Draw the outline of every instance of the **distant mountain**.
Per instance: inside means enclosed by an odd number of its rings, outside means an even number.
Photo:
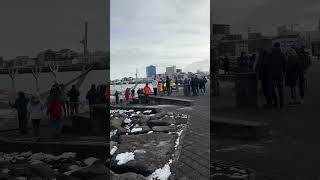
[[[197,61],[190,64],[184,67],[183,70],[185,72],[196,72],[197,70],[204,71],[209,71],[210,69],[210,61],[208,60],[203,60],[201,61]]]

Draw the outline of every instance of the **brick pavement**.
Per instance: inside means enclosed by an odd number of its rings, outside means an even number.
[[[209,179],[210,175],[210,111],[210,97],[209,88],[210,86],[208,82],[207,88],[207,92],[204,96],[192,97],[188,98],[194,100],[194,104],[191,108],[187,108],[177,109],[179,112],[187,114],[191,116],[185,137],[183,138],[181,154],[179,158],[179,162],[173,167],[173,172],[175,175],[176,180],[180,178],[199,180],[205,180]],[[181,89],[180,93],[184,91]]]

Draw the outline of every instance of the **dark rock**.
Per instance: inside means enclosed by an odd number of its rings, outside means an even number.
[[[91,179],[100,175],[100,176],[104,175],[108,175],[109,173],[109,168],[108,168],[102,164],[95,164],[93,165],[71,173],[71,176],[81,179]]]
[[[187,123],[189,119],[189,117],[187,116],[180,116],[175,118],[176,120],[176,125],[187,124]]]
[[[9,163],[10,162],[4,161],[0,161],[0,168],[2,169],[8,167]]]
[[[145,125],[147,125],[147,123],[150,119],[150,116],[145,115],[141,114],[137,115],[135,117],[136,121],[134,122],[142,126]]]
[[[29,179],[31,180],[44,180],[40,177],[33,177],[31,178]]]
[[[121,174],[115,177],[111,178],[111,180],[144,180],[147,178],[143,176],[135,173],[130,172],[128,173]]]
[[[153,173],[157,169],[163,167],[171,159],[174,152],[174,148],[176,137],[176,135],[172,134],[165,133],[161,133],[157,133],[143,134],[138,135],[122,136],[120,138],[121,145],[120,143],[118,150],[112,158],[111,163],[111,167],[117,172],[133,172],[147,176]],[[118,165],[118,160],[116,160],[117,155],[122,153],[129,152],[133,152],[137,150],[139,150],[139,153],[134,153],[134,160],[128,161],[126,164]],[[144,151],[144,153],[140,152]]]
[[[62,174],[58,174],[56,178],[56,180],[80,180],[80,179],[70,176],[69,176]]]
[[[152,131],[157,132],[166,132],[164,133],[174,132],[176,131],[176,127],[175,125],[171,125],[169,126],[154,126],[152,127]]]
[[[113,117],[115,118],[111,118],[110,123],[110,127],[113,129],[117,129],[122,126],[123,122],[125,119],[126,118],[120,117],[121,118],[117,117]]]
[[[164,111],[162,111],[158,113],[153,116],[150,116],[150,120],[155,120],[163,118],[166,114],[166,112]]]
[[[160,119],[154,120],[150,120],[148,121],[148,125],[152,127],[155,126],[168,126],[172,124],[174,124],[175,120],[174,122],[174,118],[168,117],[169,116],[165,117],[164,117]]]
[[[9,179],[9,175],[8,174],[0,173],[0,180],[8,180]]]
[[[110,176],[108,175],[102,175],[98,176],[92,179],[93,180],[109,180],[110,178]]]
[[[10,164],[8,167],[9,171],[10,170],[8,174],[16,177],[32,177],[33,175],[33,174],[31,170],[28,166],[29,165],[23,164]]]
[[[55,177],[56,174],[54,170],[47,164],[43,164],[45,163],[41,164],[35,164],[29,165],[29,167],[33,174],[37,175],[44,178],[51,178],[51,179]]]

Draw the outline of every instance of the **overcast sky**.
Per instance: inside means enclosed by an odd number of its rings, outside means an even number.
[[[258,32],[262,32],[270,35],[276,32],[276,26],[287,24],[287,25],[294,24],[300,24],[295,28],[303,30],[312,30],[318,28],[318,22],[320,18],[319,9],[320,11],[320,1],[316,0],[213,0],[212,3],[212,23],[223,23],[232,25],[232,32],[237,33],[239,32],[243,33],[247,33],[248,26],[250,26]]]
[[[134,76],[137,67],[139,77],[146,77],[146,72],[145,67],[152,64],[157,66],[157,73],[163,73],[166,66],[175,65],[179,68],[183,68],[194,62],[202,61],[207,64],[209,70],[209,55],[210,27],[210,0],[115,0],[111,0],[111,35],[110,33],[111,43],[110,47],[111,53],[111,79],[119,78],[127,76]],[[198,70],[195,66],[193,70]]]
[[[105,0],[1,0],[0,5],[0,20],[1,24],[0,39],[0,57],[9,58],[21,55],[35,56],[40,50],[51,48],[69,48],[77,50],[81,49],[80,41],[83,35],[84,20],[88,18],[89,28],[88,48],[91,50],[104,50],[108,48],[109,40],[108,41],[109,29],[107,26],[109,18],[107,15],[109,8]]]

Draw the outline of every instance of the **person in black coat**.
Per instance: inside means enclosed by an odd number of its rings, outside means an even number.
[[[27,113],[28,113],[27,108],[29,101],[28,97],[27,99],[24,92],[20,91],[19,93],[18,91],[18,97],[13,105],[9,103],[9,105],[17,110],[19,123],[19,130],[21,134],[26,134],[27,132],[27,126],[28,122]]]
[[[284,102],[284,76],[286,72],[286,59],[285,55],[281,52],[280,45],[280,43],[275,43],[269,58],[270,68],[271,77],[272,81],[272,92],[273,102],[275,107],[278,107],[278,100],[280,104],[280,108],[283,108]],[[278,97],[277,95],[278,92]]]

